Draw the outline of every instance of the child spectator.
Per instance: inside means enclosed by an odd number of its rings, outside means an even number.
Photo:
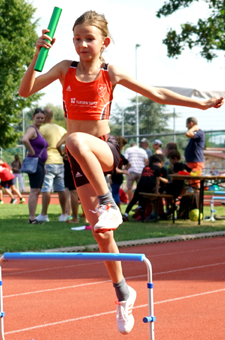
[[[163,193],[165,190],[166,186],[168,182],[168,172],[166,167],[164,167],[164,156],[161,154],[157,154],[157,157],[160,163],[160,168],[159,187],[159,193]],[[151,204],[150,209],[151,213],[146,217],[146,220],[150,222],[153,221],[155,221],[156,215],[156,205],[154,200],[150,202]],[[163,203],[163,199],[161,197],[158,201],[158,215],[163,217],[164,215]]]
[[[25,201],[20,192],[16,188],[14,184],[15,180],[15,176],[14,176],[10,167],[7,163],[3,162],[1,158],[0,160],[0,181],[1,179],[0,185],[0,189],[1,191],[3,187],[4,189],[4,190],[11,198],[11,204],[15,204],[17,201],[14,197],[13,193],[14,194],[15,194],[20,198],[20,202],[18,203],[24,203]],[[10,188],[11,190],[11,191],[9,190]],[[2,199],[1,200],[3,203]]]
[[[179,173],[179,171],[191,172],[191,168],[189,168],[186,164],[182,163],[181,162],[181,156],[179,152],[179,151],[174,149],[169,152],[168,156],[167,156],[170,162],[173,166],[173,173]],[[175,199],[176,198],[180,195],[183,189],[184,183],[184,181],[178,180],[173,180],[173,181],[167,184],[164,192],[167,194],[173,195]],[[166,199],[167,213],[169,216],[172,212],[172,200],[170,199]]]
[[[129,175],[128,170],[129,169],[131,165],[127,159],[120,153],[120,162],[118,166],[110,176],[110,183],[112,191],[112,195],[114,200],[119,208],[120,210],[120,197],[119,192],[121,184],[122,186],[123,180],[123,174]],[[127,140],[123,137],[118,136],[116,138],[120,148],[120,152],[122,151],[123,147],[127,144]]]
[[[24,184],[22,175],[20,171],[22,164],[22,163],[18,155],[16,155],[14,156],[14,160],[11,164],[12,170],[15,177],[15,181],[16,181],[17,177],[20,183],[20,188],[23,193],[24,189]]]
[[[164,154],[167,159],[164,163],[164,167],[166,167],[168,172],[168,174],[172,174],[173,172],[173,166],[170,162],[168,158],[168,154],[173,150],[177,150],[177,144],[173,142],[170,142],[166,144],[164,148]]]
[[[150,157],[149,161],[149,165],[145,166],[142,172],[140,180],[138,183],[132,199],[128,205],[123,216],[123,221],[128,221],[128,215],[133,206],[138,202],[139,202],[139,206],[142,208],[143,216],[144,214],[146,199],[141,194],[140,196],[140,192],[153,193],[159,193],[159,179],[161,172],[162,163],[162,159],[160,155],[155,154]]]

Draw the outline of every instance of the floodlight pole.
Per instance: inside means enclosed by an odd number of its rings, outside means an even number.
[[[136,93],[136,137],[137,135],[136,140],[136,142],[139,147],[139,117],[138,100],[138,93]],[[135,47],[135,76],[137,80],[137,51],[138,47],[142,46],[140,44],[136,44]]]

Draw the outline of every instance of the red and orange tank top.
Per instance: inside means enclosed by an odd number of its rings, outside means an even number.
[[[82,82],[76,79],[76,69],[79,62],[72,62],[66,74],[63,89],[63,105],[64,109],[65,117],[74,120],[102,120],[109,119],[110,114],[110,110],[113,97],[113,93],[112,86],[108,72],[107,68],[108,64],[103,64],[97,77],[94,81],[90,82]]]

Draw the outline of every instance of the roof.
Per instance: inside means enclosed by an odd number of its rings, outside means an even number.
[[[204,156],[208,156],[222,159],[225,159],[225,153],[212,152],[204,151]]]

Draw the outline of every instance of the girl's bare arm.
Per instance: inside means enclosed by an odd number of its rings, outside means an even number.
[[[223,105],[223,97],[217,98],[219,97],[214,97],[210,99],[205,101],[201,101],[183,96],[164,88],[158,88],[151,86],[149,86],[137,80],[127,72],[113,65],[109,65],[109,73],[113,86],[119,84],[124,86],[156,102],[161,104],[172,105],[176,105],[190,107],[205,110],[212,107],[218,108]]]
[[[58,79],[59,79],[62,84],[64,79],[64,74],[66,73],[71,61],[65,60],[57,64],[53,67],[46,73],[36,77],[37,72],[34,70],[35,64],[37,60],[39,52],[41,47],[44,47],[48,49],[54,44],[55,40],[56,39],[52,39],[46,34],[49,30],[46,29],[42,31],[42,36],[37,40],[36,45],[36,51],[32,60],[22,79],[19,89],[19,95],[23,97],[28,97],[33,94],[39,91],[51,83]],[[52,42],[45,41],[44,39],[50,40]]]

